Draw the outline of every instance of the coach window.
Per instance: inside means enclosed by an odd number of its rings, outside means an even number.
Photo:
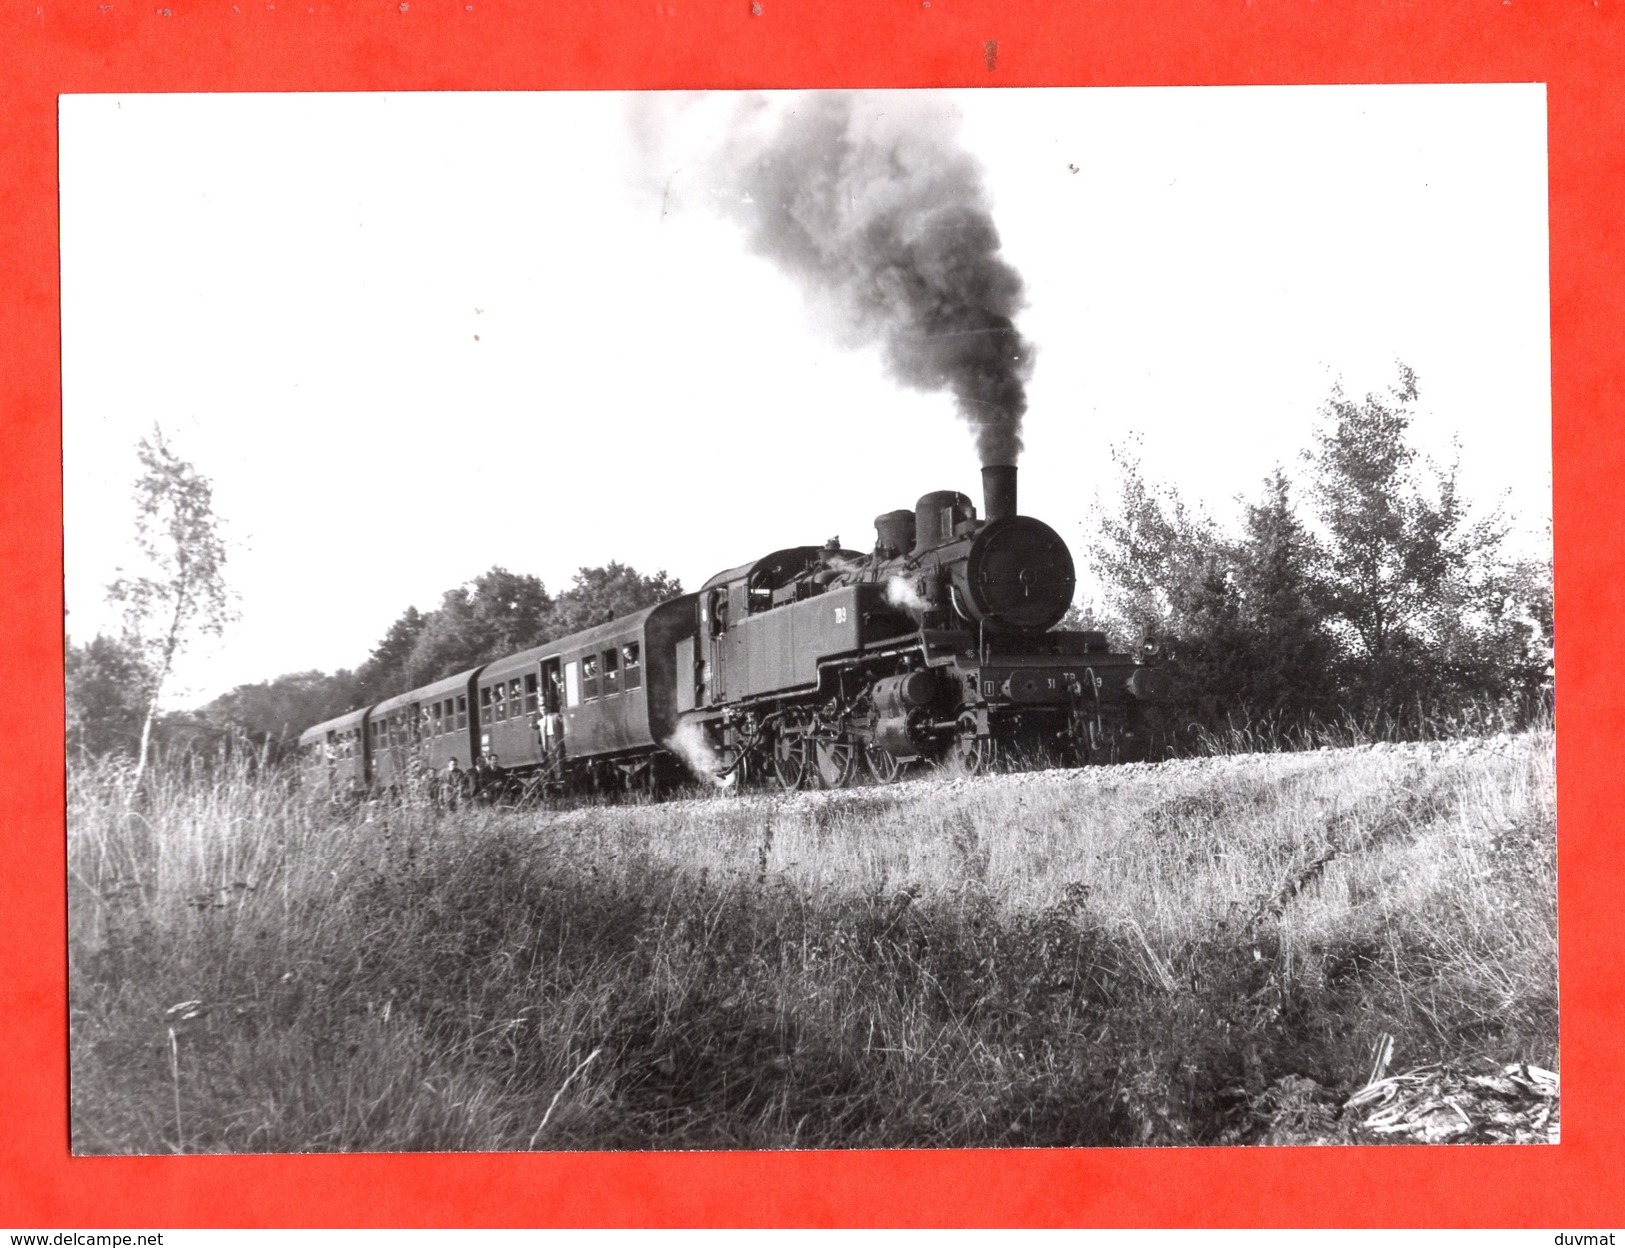
[[[565,704],[567,708],[576,708],[581,702],[580,676],[578,661],[573,660],[566,663],[564,667],[565,679]]]
[[[493,722],[502,722],[506,720],[507,713],[506,686],[503,682],[499,681],[493,685],[492,692]]]
[[[467,695],[459,695],[456,704],[457,709],[456,716],[456,728],[462,730],[467,728]]]
[[[479,723],[483,726],[492,723],[491,689],[487,686],[480,689]]]
[[[437,737],[443,734],[443,721],[444,703],[437,701],[432,708],[432,735]]]
[[[509,682],[509,716],[516,719],[521,717],[523,704],[521,691],[522,683],[519,677],[514,677]]]
[[[619,693],[620,689],[619,654],[618,650],[612,647],[603,653],[603,691],[605,697]]]
[[[582,657],[581,663],[582,683],[582,695],[583,701],[596,699],[599,695],[599,673],[598,658],[595,654]]]
[[[641,683],[640,648],[639,643],[630,642],[621,648],[624,688],[628,690],[640,687]]]
[[[538,703],[537,699],[538,687],[537,677],[533,672],[524,676],[524,708],[527,715],[537,712]]]

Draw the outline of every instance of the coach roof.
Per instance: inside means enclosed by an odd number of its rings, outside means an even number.
[[[329,732],[338,732],[353,728],[359,729],[367,713],[367,708],[361,708],[313,726],[305,730],[299,737],[300,744],[305,745],[322,738]]]
[[[482,669],[474,668],[384,701],[373,708],[374,714],[380,716],[409,705],[435,700],[443,695],[466,691],[472,677]]]

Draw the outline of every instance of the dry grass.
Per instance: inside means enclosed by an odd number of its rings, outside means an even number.
[[[387,807],[335,813],[275,781],[170,777],[132,810],[112,772],[74,774],[70,787],[70,931],[74,1144],[80,1152],[1162,1144],[1355,1139],[1339,1107],[1366,1080],[1378,1036],[1396,1037],[1396,1069],[1429,1061],[1557,1064],[1553,738],[1548,730],[1515,737],[916,784],[790,799],[715,796],[657,806],[550,812]]]

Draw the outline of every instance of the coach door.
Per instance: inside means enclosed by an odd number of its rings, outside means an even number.
[[[540,742],[545,761],[556,756],[563,745],[564,723],[564,685],[561,658],[551,656],[540,663],[539,716]]]
[[[726,660],[727,630],[729,616],[727,586],[721,586],[708,593],[704,616],[705,631],[708,639],[706,672],[703,682],[705,700],[713,706],[727,697]]]

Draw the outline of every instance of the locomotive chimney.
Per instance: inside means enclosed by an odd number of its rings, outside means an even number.
[[[984,519],[989,522],[1015,516],[1017,511],[1016,465],[988,465],[981,469],[984,489]]]

